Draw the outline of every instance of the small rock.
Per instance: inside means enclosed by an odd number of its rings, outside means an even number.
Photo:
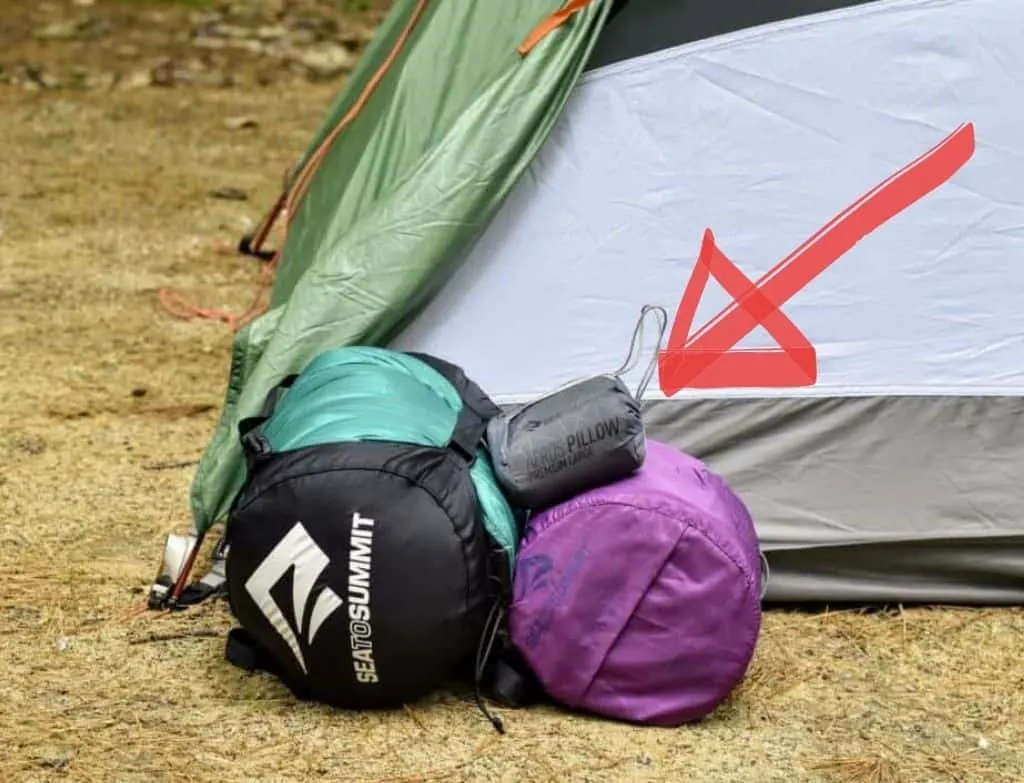
[[[231,48],[237,51],[241,51],[257,55],[263,55],[266,51],[266,47],[264,43],[258,40],[250,39],[230,39],[228,43]]]
[[[78,24],[78,36],[91,39],[95,39],[107,36],[112,31],[112,25],[108,20],[97,18],[89,18]]]
[[[215,69],[204,69],[198,72],[194,72],[189,74],[186,79],[182,79],[181,81],[197,85],[217,88],[232,87],[232,75]]]
[[[254,128],[258,127],[258,122],[254,117],[248,116],[239,116],[237,117],[232,117],[225,120],[225,127],[231,130],[236,130]]]
[[[38,82],[43,88],[50,89],[58,89],[61,85],[61,81],[59,77],[54,74],[47,72],[40,72],[38,76]]]
[[[288,29],[282,26],[270,25],[258,27],[255,33],[255,37],[262,41],[272,41],[282,39],[288,35]]]
[[[60,77],[52,73],[43,71],[38,74],[37,80],[41,87],[48,89],[58,89],[61,85],[61,81]]]
[[[227,38],[200,36],[192,39],[193,47],[207,51],[217,51],[229,49],[259,55],[266,53],[266,45],[259,40],[248,38]]]
[[[86,90],[109,90],[113,88],[117,82],[117,75],[109,72],[99,72],[86,75],[82,83]]]
[[[189,14],[189,19],[192,24],[197,27],[206,27],[215,25],[222,20],[221,12],[215,11],[194,11]]]
[[[295,29],[290,35],[288,39],[289,43],[295,46],[305,46],[313,44],[322,39],[314,30],[302,29]]]
[[[347,48],[338,44],[330,43],[324,43],[304,50],[298,53],[295,59],[306,68],[310,76],[317,80],[327,80],[332,79],[352,69],[358,58]]]
[[[144,387],[134,387],[130,393],[132,397],[139,398],[144,397],[148,393],[148,389]]]
[[[37,436],[26,434],[20,434],[14,438],[13,443],[14,447],[27,454],[34,456],[41,454],[47,449],[46,441]]]
[[[80,29],[81,23],[73,20],[61,20],[50,24],[37,31],[35,35],[37,38],[45,40],[64,40],[74,38],[78,33]]]
[[[207,30],[207,34],[218,37],[227,38],[243,39],[251,36],[252,32],[249,28],[240,26],[220,23],[210,26]]]
[[[227,40],[220,38],[202,36],[204,37],[200,37],[194,38],[192,42],[194,47],[206,50],[221,50],[227,48]]]
[[[39,759],[39,765],[56,771],[63,771],[68,767],[73,757],[72,751],[65,751],[54,754],[50,753],[45,755]]]
[[[119,86],[124,89],[136,89],[145,88],[151,86],[153,82],[153,75],[151,69],[138,69],[129,73],[126,77],[121,80]]]
[[[70,645],[70,641],[67,637],[61,636],[56,641],[56,648],[58,652],[63,652],[67,650]]]
[[[978,744],[979,749],[986,749],[990,747],[990,743],[985,737],[980,737],[977,744]]]
[[[180,75],[180,69],[173,61],[168,58],[164,58],[156,65],[151,69],[151,83],[156,86],[165,87],[170,87],[174,85]]]
[[[243,201],[248,199],[248,195],[242,190],[238,188],[229,186],[225,186],[216,189],[210,192],[210,196],[217,199]]]
[[[36,90],[44,88],[49,89],[53,89],[60,86],[60,80],[54,75],[45,71],[40,67],[29,64],[24,64],[21,68],[21,73],[17,78],[17,82],[27,89]]]

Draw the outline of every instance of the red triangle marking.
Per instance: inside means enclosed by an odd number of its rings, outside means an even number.
[[[683,388],[760,387],[793,387],[815,385],[817,377],[816,349],[779,308],[864,237],[950,179],[972,156],[975,149],[974,125],[967,122],[940,143],[857,200],[755,282],[751,282],[717,247],[710,229],[705,232],[700,256],[685,290],[666,349],[659,354],[659,379],[664,395],[671,396]],[[690,332],[700,299],[712,273],[734,300],[692,336]],[[776,339],[781,348],[768,350],[733,350],[735,345],[760,324]]]
[[[754,284],[717,246],[712,232],[706,229],[695,269],[687,285],[669,338],[668,347],[660,356],[659,371],[663,391],[669,396],[684,387],[703,388],[761,386],[785,387],[814,385],[817,374],[816,351],[808,340],[778,306],[759,291]],[[712,274],[726,291],[744,309],[733,316],[737,332],[742,328],[744,336],[759,325],[764,327],[780,346],[775,349],[732,349],[737,339],[728,345],[724,339],[712,339],[702,347],[690,348],[690,332],[701,298]]]

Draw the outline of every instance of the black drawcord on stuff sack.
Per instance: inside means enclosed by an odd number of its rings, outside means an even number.
[[[493,649],[494,643],[504,615],[503,601],[499,597],[492,606],[480,638],[477,653],[475,669],[475,699],[477,707],[499,733],[505,734],[504,724],[501,719],[488,710],[481,693],[481,686],[485,667]]]

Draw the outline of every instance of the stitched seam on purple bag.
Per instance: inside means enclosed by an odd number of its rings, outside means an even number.
[[[699,524],[693,524],[694,529],[698,531],[701,535],[735,566],[743,577],[745,586],[753,600],[749,601],[750,632],[745,652],[748,662],[752,657],[760,631],[762,617],[761,598],[763,575],[760,571],[761,565],[758,552],[757,573],[748,570],[743,559],[734,556],[731,543],[727,543],[719,537],[719,533],[711,526]],[[755,532],[754,542],[756,547],[757,541]]]
[[[700,523],[710,514],[681,498],[673,497],[671,501],[673,506],[685,509],[685,513],[678,516],[668,514],[650,505],[643,505],[600,497],[578,497],[543,512],[548,517],[542,527],[534,528],[533,538],[538,538],[546,531],[564,519],[566,515],[585,509],[599,506],[616,505],[643,512],[652,512],[667,516],[682,524],[693,526],[721,552],[737,569],[743,575],[745,587],[752,587],[754,583],[754,573],[748,569],[744,558],[736,553],[730,544],[725,541],[713,527]],[[760,594],[761,573],[757,573],[758,586],[756,592]],[[729,521],[715,516],[715,522]]]
[[[732,562],[744,579],[744,583],[752,600],[748,601],[748,611],[750,632],[747,636],[747,643],[745,647],[745,656],[748,661],[747,669],[753,656],[760,631],[762,617],[761,602],[761,589],[762,577],[759,559],[755,585],[755,574],[747,569],[742,558],[736,558],[731,550],[731,544],[727,545],[722,539],[718,538],[718,532],[712,527],[699,524],[692,524],[693,528],[701,535],[727,559]],[[686,505],[690,505],[685,501],[679,501]]]
[[[684,499],[675,499],[676,504],[687,507],[692,511],[697,510],[696,519],[690,523],[724,556],[734,565],[743,577],[745,586],[751,589],[754,585],[754,572],[749,569],[744,557],[740,556],[733,548],[732,542],[720,537],[720,532],[710,525],[700,524],[710,515],[701,511]],[[755,592],[760,595],[761,574],[757,573],[757,586]],[[754,553],[758,571],[760,566],[759,557],[759,550]],[[719,517],[713,516],[715,522],[729,522]]]
[[[692,520],[637,504],[599,497],[577,496],[576,498],[546,511],[547,524],[536,530],[528,543],[522,547],[531,546],[569,514],[586,509],[614,506],[646,513],[654,513],[669,519],[680,526],[680,531],[675,542],[649,582],[642,591],[638,591],[638,598],[626,614],[622,625],[615,634],[611,643],[603,653],[593,671],[589,673],[589,678],[580,698],[584,698],[589,691],[608,654],[622,634],[653,581],[659,576],[669,558],[673,555],[680,539],[690,527],[694,527]],[[513,600],[510,611],[520,602]]]
[[[607,658],[623,635],[638,607],[646,596],[650,587],[661,575],[666,565],[675,554],[680,541],[691,528],[719,552],[725,559],[732,563],[743,579],[749,595],[753,586],[752,575],[738,558],[704,526],[696,523],[704,515],[688,503],[675,498],[674,503],[684,507],[679,514],[669,514],[659,509],[616,500],[598,499],[592,501],[588,498],[586,502],[575,505],[574,510],[584,507],[607,506],[619,506],[650,514],[656,514],[679,524],[680,532],[675,542],[643,591],[639,591],[637,600],[626,615],[625,620],[613,639],[604,651],[595,670],[591,673],[586,687],[580,697],[580,704],[584,703]],[[753,654],[760,627],[760,599],[748,603],[749,624],[753,631],[747,635],[745,650],[748,666]],[[537,535],[553,526],[553,522],[544,527]],[[759,589],[754,593],[760,595]]]
[[[628,612],[621,626],[601,656],[594,671],[590,675],[587,685],[580,696],[579,702],[584,704],[608,657],[625,632],[637,609],[646,596],[652,584],[657,581],[669,561],[675,554],[680,541],[687,532],[694,527],[691,520],[684,520],[657,510],[640,507],[634,504],[618,502],[606,502],[606,505],[618,505],[649,513],[654,513],[667,518],[680,525],[679,533],[675,541],[643,590],[638,592],[637,599]]]

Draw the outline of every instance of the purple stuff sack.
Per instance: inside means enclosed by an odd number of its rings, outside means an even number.
[[[646,463],[630,477],[585,493],[540,513],[530,519],[517,560],[509,625],[512,642],[551,698],[566,706],[610,718],[649,725],[676,726],[705,717],[729,696],[746,674],[761,627],[761,600],[767,575],[749,511],[725,482],[698,460],[649,438]]]

